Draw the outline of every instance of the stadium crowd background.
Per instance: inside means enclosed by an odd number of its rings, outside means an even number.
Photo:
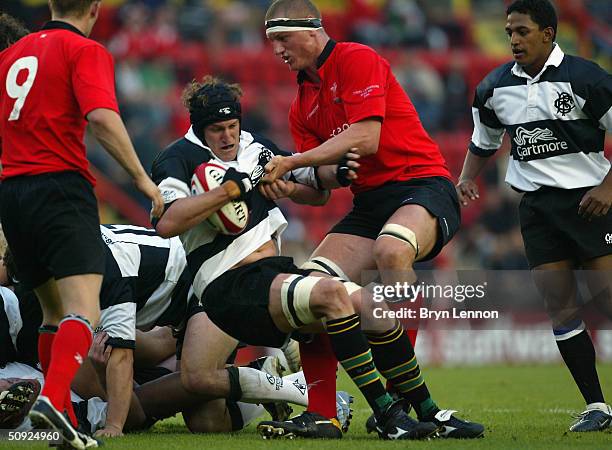
[[[106,44],[116,59],[116,79],[121,112],[143,165],[149,169],[156,154],[186,131],[190,121],[180,101],[180,94],[186,82],[210,73],[241,83],[245,93],[243,100],[243,128],[264,134],[284,148],[292,149],[287,118],[289,106],[295,94],[295,76],[274,56],[265,39],[263,19],[268,0],[105,0],[101,15],[92,37]],[[439,144],[453,175],[458,177],[472,129],[471,103],[475,86],[492,68],[510,59],[508,44],[503,30],[505,1],[499,0],[318,0],[327,30],[335,40],[354,40],[377,48],[390,61],[396,76],[411,98],[427,130]],[[503,183],[507,151],[498,154],[482,178],[481,200],[463,211],[463,228],[432,264],[441,268],[527,269],[518,221],[517,204],[520,197]],[[559,43],[565,52],[591,58],[610,72],[612,65],[612,11],[607,0],[555,0],[560,14]],[[90,159],[101,174],[97,191],[101,201],[102,221],[108,223],[128,222],[138,224],[146,223],[148,205],[133,187],[126,173],[91,139],[88,143]],[[291,224],[285,235],[284,252],[293,255],[299,261],[305,259],[326,232],[351,206],[351,194],[346,190],[336,191],[324,209],[282,203]],[[48,18],[47,0],[4,0],[2,9],[20,19],[32,30],[38,29]],[[612,142],[608,139],[606,147],[608,157],[612,152]]]

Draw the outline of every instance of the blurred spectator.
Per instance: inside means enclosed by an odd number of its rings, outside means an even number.
[[[402,58],[394,64],[393,71],[398,81],[407,93],[416,109],[426,130],[431,133],[436,131],[440,128],[445,100],[445,90],[444,85],[440,76],[431,66],[414,54],[406,53]]]
[[[389,45],[424,46],[426,42],[425,40],[426,32],[426,18],[424,13],[418,4],[415,0],[390,0],[388,4],[387,17],[388,26],[390,30]]]

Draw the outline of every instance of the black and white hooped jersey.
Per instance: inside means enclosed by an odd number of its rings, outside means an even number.
[[[196,295],[199,299],[208,284],[270,240],[274,240],[280,251],[280,237],[287,224],[286,220],[277,205],[260,194],[258,189],[254,189],[249,202],[249,223],[241,234],[232,236],[220,234],[205,221],[182,234],[181,239],[185,249],[190,270],[194,277],[193,286]],[[174,201],[191,195],[191,180],[196,168],[202,163],[212,161],[226,168],[232,167],[250,175],[258,164],[260,153],[270,151],[276,155],[287,156],[291,154],[283,151],[270,141],[245,131],[241,131],[239,148],[235,161],[225,162],[216,157],[212,151],[202,143],[190,128],[187,134],[160,153],[153,164],[152,179],[160,188],[167,208]],[[285,179],[319,188],[313,168],[296,169],[285,175]]]
[[[522,191],[533,191],[542,186],[570,189],[600,185],[610,168],[610,163],[603,154],[606,131],[612,130],[612,76],[596,64],[581,58],[564,54],[556,43],[554,48],[541,72],[532,79],[518,64],[510,62],[492,71],[477,87],[473,107],[474,130],[469,150],[479,156],[491,156],[501,145],[504,131],[508,132],[511,143],[511,153],[505,182]]]
[[[134,348],[136,329],[147,331],[155,326],[180,325],[186,315],[191,283],[191,277],[187,268],[185,252],[178,237],[167,239],[158,236],[155,230],[131,225],[101,225],[101,234],[107,248],[105,272],[100,295],[101,316],[98,328],[107,332],[110,337],[108,342],[115,347]]]
[[[38,361],[37,343],[38,339],[38,330],[42,322],[42,312],[38,300],[33,291],[18,291],[16,295],[11,289],[0,286],[0,367],[10,362],[21,362],[36,368]]]

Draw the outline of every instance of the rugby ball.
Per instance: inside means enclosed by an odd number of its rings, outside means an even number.
[[[228,235],[235,235],[241,233],[247,226],[249,217],[248,208],[244,201],[234,200],[225,205],[206,219],[209,224],[220,233]],[[220,186],[225,175],[226,169],[219,164],[211,163],[202,163],[196,169],[191,180],[191,191],[192,195],[202,194]]]

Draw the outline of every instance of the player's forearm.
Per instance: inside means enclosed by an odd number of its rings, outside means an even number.
[[[606,187],[608,189],[612,190],[612,166],[611,166],[607,174],[601,184],[602,185]]]
[[[108,405],[106,424],[106,428],[115,427],[122,430],[129,412],[133,380],[133,349],[114,348],[109,359],[106,371],[107,386],[106,386]]]
[[[380,138],[381,124],[379,120],[367,120],[353,124],[347,129],[311,150],[301,153],[296,154],[291,157],[293,169],[300,167],[319,166],[335,164],[341,160],[351,148],[362,157],[371,155],[377,152]]]
[[[475,154],[468,150],[466,156],[461,174],[459,177],[459,182],[466,180],[475,180],[487,163],[490,158],[486,157],[481,157]]]
[[[119,115],[114,111],[107,109],[96,109],[88,114],[87,118],[94,136],[105,149],[128,173],[133,179],[137,179],[147,175],[134,149],[126,129]]]
[[[316,169],[319,179],[321,183],[321,187],[328,190],[336,189],[342,187],[339,183],[336,177],[337,165],[326,165]]]
[[[194,227],[203,221],[233,199],[223,187],[218,187],[206,193],[190,197],[183,198],[175,201],[163,215],[156,225],[156,229],[159,235],[165,238],[177,236]]]
[[[314,188],[310,186],[303,185],[296,183],[296,187],[295,191],[291,194],[289,198],[294,202],[300,204],[304,204],[314,206],[321,206],[326,204],[328,200],[330,195],[329,191],[325,190],[319,190]]]

